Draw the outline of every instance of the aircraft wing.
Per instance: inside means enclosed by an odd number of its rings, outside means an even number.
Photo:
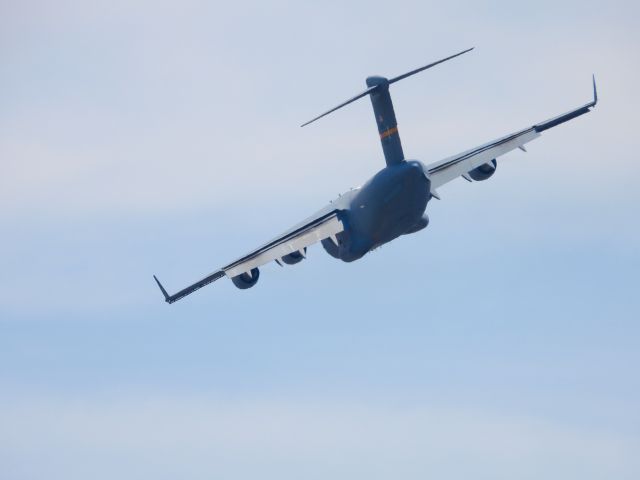
[[[163,294],[167,303],[172,303],[223,277],[233,278],[272,261],[280,263],[280,259],[289,254],[299,251],[304,254],[304,249],[313,244],[327,238],[335,238],[336,234],[344,231],[344,226],[338,215],[341,205],[347,201],[347,194],[339,201],[331,204],[264,245],[256,249],[172,295],[169,295],[157,278],[154,278]]]
[[[437,199],[438,195],[436,189],[441,186],[460,176],[469,179],[467,174],[472,170],[488,162],[517,148],[524,150],[524,145],[540,136],[542,132],[589,112],[597,103],[597,91],[594,77],[593,84],[593,100],[586,104],[571,111],[540,123],[528,128],[459,154],[434,163],[427,166],[428,175],[431,181],[431,192]]]

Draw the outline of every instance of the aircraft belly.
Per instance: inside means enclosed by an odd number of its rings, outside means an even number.
[[[374,224],[372,235],[374,242],[374,248],[390,241],[396,238],[404,233],[419,221],[423,214],[426,208],[428,197],[427,183],[425,178],[425,181],[416,181],[404,186],[401,192],[382,205],[377,216],[377,220]]]

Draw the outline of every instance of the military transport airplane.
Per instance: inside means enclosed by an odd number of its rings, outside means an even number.
[[[396,82],[470,51],[472,48],[390,79],[379,76],[371,76],[366,79],[366,90],[302,125],[306,125],[365,96],[370,97],[386,162],[386,166],[360,187],[347,192],[313,215],[269,242],[170,296],[155,276],[154,277],[167,302],[172,303],[225,276],[231,279],[235,286],[241,289],[253,287],[257,283],[260,273],[258,267],[273,261],[281,266],[295,264],[306,258],[307,247],[319,241],[329,255],[346,262],[358,260],[372,250],[400,236],[420,231],[428,225],[429,219],[425,212],[428,202],[433,198],[439,199],[438,188],[460,176],[470,182],[486,180],[494,174],[497,166],[496,158],[516,149],[526,151],[524,145],[538,137],[545,131],[590,111],[597,103],[596,84],[593,78],[593,100],[571,111],[488,143],[426,166],[419,161],[405,159],[400,139],[389,87]]]

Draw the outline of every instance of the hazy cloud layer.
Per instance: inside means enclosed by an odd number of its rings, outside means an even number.
[[[531,418],[516,417],[484,411],[429,406],[397,408],[392,406],[274,401],[251,401],[232,404],[205,398],[177,398],[168,400],[129,398],[113,402],[57,402],[45,404],[2,405],[4,471],[12,478],[28,478],[46,473],[52,479],[134,477],[175,478],[249,478],[257,476],[270,479],[367,477],[377,479],[401,477],[409,479],[446,474],[447,478],[533,478],[561,475],[565,478],[634,478],[640,468],[636,453],[639,447],[637,438]],[[29,461],[38,457],[37,466]]]
[[[3,2],[0,12],[0,475],[15,480],[38,478],[374,478],[639,478],[640,386],[638,375],[640,238],[637,146],[639,6],[632,2],[364,2],[189,2]],[[590,74],[597,76],[601,101],[595,112],[546,133],[523,152],[510,153],[490,182],[455,182],[442,189],[443,201],[429,203],[430,228],[388,245],[352,265],[332,260],[317,246],[294,268],[264,267],[259,287],[243,293],[224,280],[168,308],[150,277],[154,272],[174,291],[292,225],[349,187],[360,184],[384,165],[368,101],[364,100],[301,130],[299,124],[361,90],[368,74],[393,75],[471,46],[475,52],[392,87],[405,153],[429,163],[580,105],[591,99]]]

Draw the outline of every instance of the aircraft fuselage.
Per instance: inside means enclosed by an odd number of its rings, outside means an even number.
[[[417,161],[404,161],[400,163],[388,166],[380,171],[361,187],[351,200],[348,208],[343,211],[341,220],[345,226],[345,231],[337,235],[338,246],[330,239],[323,240],[323,245],[329,254],[346,262],[357,260],[370,251],[404,234],[415,232],[425,227],[427,222],[423,215],[430,197],[430,182],[424,172],[422,164]]]

